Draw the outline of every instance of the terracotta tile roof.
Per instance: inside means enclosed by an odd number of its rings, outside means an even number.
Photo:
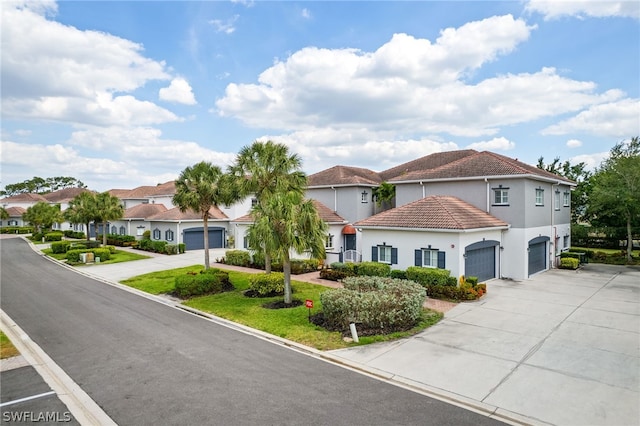
[[[6,210],[10,217],[20,217],[26,212],[26,208],[21,207],[13,206],[15,207],[10,207],[6,208]]]
[[[462,230],[497,227],[508,227],[507,223],[472,205],[456,197],[438,195],[424,198],[391,210],[386,211],[357,222],[354,226],[369,227],[428,229],[439,229]]]
[[[321,219],[325,222],[329,224],[345,224],[349,222],[322,203],[316,200],[311,200],[316,208]],[[253,219],[251,214],[247,214],[233,220],[233,222],[246,223],[252,223]]]
[[[395,178],[399,178],[410,173],[420,171],[427,171],[472,155],[477,153],[477,151],[470,149],[466,150],[449,151],[434,153],[400,165],[386,170],[380,173],[381,177],[386,181]]]
[[[119,199],[144,199],[150,197],[156,196],[171,195],[175,194],[175,181],[170,181],[165,183],[154,186],[142,186],[129,190],[114,189],[109,191],[113,196],[115,191]]]
[[[132,190],[126,189],[111,189],[107,191],[111,196],[114,196],[120,199],[122,199],[126,197],[131,191]]]
[[[59,203],[71,201],[73,199],[78,195],[85,192],[93,192],[85,188],[66,188],[59,190],[43,195],[46,200],[51,203]]]
[[[557,175],[508,157],[487,151],[483,151],[464,157],[431,170],[419,170],[391,179],[389,182],[426,180],[433,179],[443,179],[483,177],[518,175],[532,175],[562,181],[568,183],[573,183],[572,181]]]
[[[48,202],[46,198],[40,194],[23,193],[17,194],[12,196],[6,197],[0,200],[3,203],[31,203],[44,202]]]
[[[140,204],[127,209],[126,209],[123,216],[124,219],[145,219],[159,213],[166,212],[167,208],[162,204]]]
[[[379,174],[371,170],[362,168],[338,165],[324,170],[308,176],[308,187],[318,186],[341,185],[372,185],[376,186],[380,184],[382,180]]]
[[[173,208],[162,212],[160,212],[147,218],[148,220],[157,221],[167,221],[190,220],[197,220],[201,219],[200,214],[189,210],[183,213],[178,207]],[[214,206],[209,210],[209,218],[214,219],[223,220],[228,218],[218,207]]]

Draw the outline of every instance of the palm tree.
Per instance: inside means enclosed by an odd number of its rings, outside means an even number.
[[[10,216],[8,212],[4,207],[0,207],[0,219],[5,220],[10,218]]]
[[[121,219],[124,214],[124,209],[119,198],[111,195],[107,191],[96,195],[95,194],[93,206],[94,219],[95,223],[102,222],[103,226],[103,245],[107,245],[108,223],[109,221]]]
[[[298,154],[290,154],[286,145],[270,141],[264,142],[255,141],[252,145],[243,147],[238,154],[236,162],[229,170],[231,174],[235,176],[239,183],[241,196],[246,196],[253,193],[256,198],[256,204],[263,207],[269,198],[275,194],[293,192],[303,196],[307,183],[306,174],[301,170],[302,162]],[[269,245],[264,245],[265,269],[267,273],[271,272],[271,253],[268,249]]]
[[[270,252],[276,255],[282,260],[284,276],[284,304],[291,304],[292,300],[291,283],[291,261],[290,254],[293,250],[298,253],[309,252],[313,258],[324,258],[325,254],[324,240],[326,235],[327,225],[319,216],[314,204],[311,200],[304,200],[303,195],[295,191],[275,193],[261,204],[257,204],[252,210],[254,222],[249,231],[249,242],[255,242],[258,238],[266,252]]]
[[[97,196],[91,192],[82,192],[71,200],[68,207],[63,214],[66,221],[70,223],[76,224],[80,223],[86,225],[86,236],[87,240],[91,239],[89,231],[91,222],[96,215],[94,210],[96,206],[95,197]]]
[[[226,185],[228,178],[223,178],[223,173],[219,167],[208,162],[200,162],[183,170],[175,184],[176,192],[173,197],[172,202],[183,212],[190,210],[200,214],[203,221],[204,234],[205,260],[205,269],[210,269],[209,246],[208,220],[210,216],[210,209],[219,204],[231,204],[235,196]]]

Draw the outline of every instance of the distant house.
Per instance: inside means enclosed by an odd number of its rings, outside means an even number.
[[[185,243],[186,250],[204,249],[204,224],[200,214],[191,211],[181,212],[176,206],[174,208],[151,215],[147,218],[151,233],[151,240],[165,241],[171,244]],[[229,219],[218,207],[214,206],[209,211],[208,226],[209,248],[226,248],[227,230]]]
[[[0,221],[0,226],[7,226],[9,227],[14,226],[26,226],[27,224],[23,222],[22,216],[26,211],[26,209],[22,207],[16,206],[8,207],[5,209],[9,215],[8,219]]]

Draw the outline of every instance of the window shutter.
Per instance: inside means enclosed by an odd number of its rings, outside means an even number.
[[[377,246],[372,246],[372,250],[371,259],[373,262],[377,262],[378,260],[378,250]]]
[[[414,265],[417,266],[422,266],[422,250],[416,249],[414,252]]]
[[[439,251],[438,254],[438,263],[437,267],[441,269],[445,269],[445,261],[446,253],[442,251]]]
[[[391,264],[397,264],[398,262],[398,249],[396,248],[391,248]]]

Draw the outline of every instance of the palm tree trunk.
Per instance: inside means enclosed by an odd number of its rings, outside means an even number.
[[[108,222],[104,221],[106,222],[103,222],[103,245],[107,245],[107,232]]]
[[[284,300],[285,304],[292,304],[291,275],[291,263],[288,252],[283,255],[283,262],[284,284]]]
[[[270,274],[272,270],[271,267],[271,257],[270,253],[266,250],[264,252],[265,268],[265,272],[266,274]]]
[[[204,252],[205,266],[205,270],[210,268],[209,245],[208,221],[208,213],[209,212],[205,213],[203,217],[204,233]]]
[[[90,226],[91,222],[88,222],[84,225],[86,225],[86,240],[89,241],[90,241]]]
[[[630,262],[633,260],[632,254],[633,250],[633,239],[631,223],[631,216],[627,214],[627,261]]]

